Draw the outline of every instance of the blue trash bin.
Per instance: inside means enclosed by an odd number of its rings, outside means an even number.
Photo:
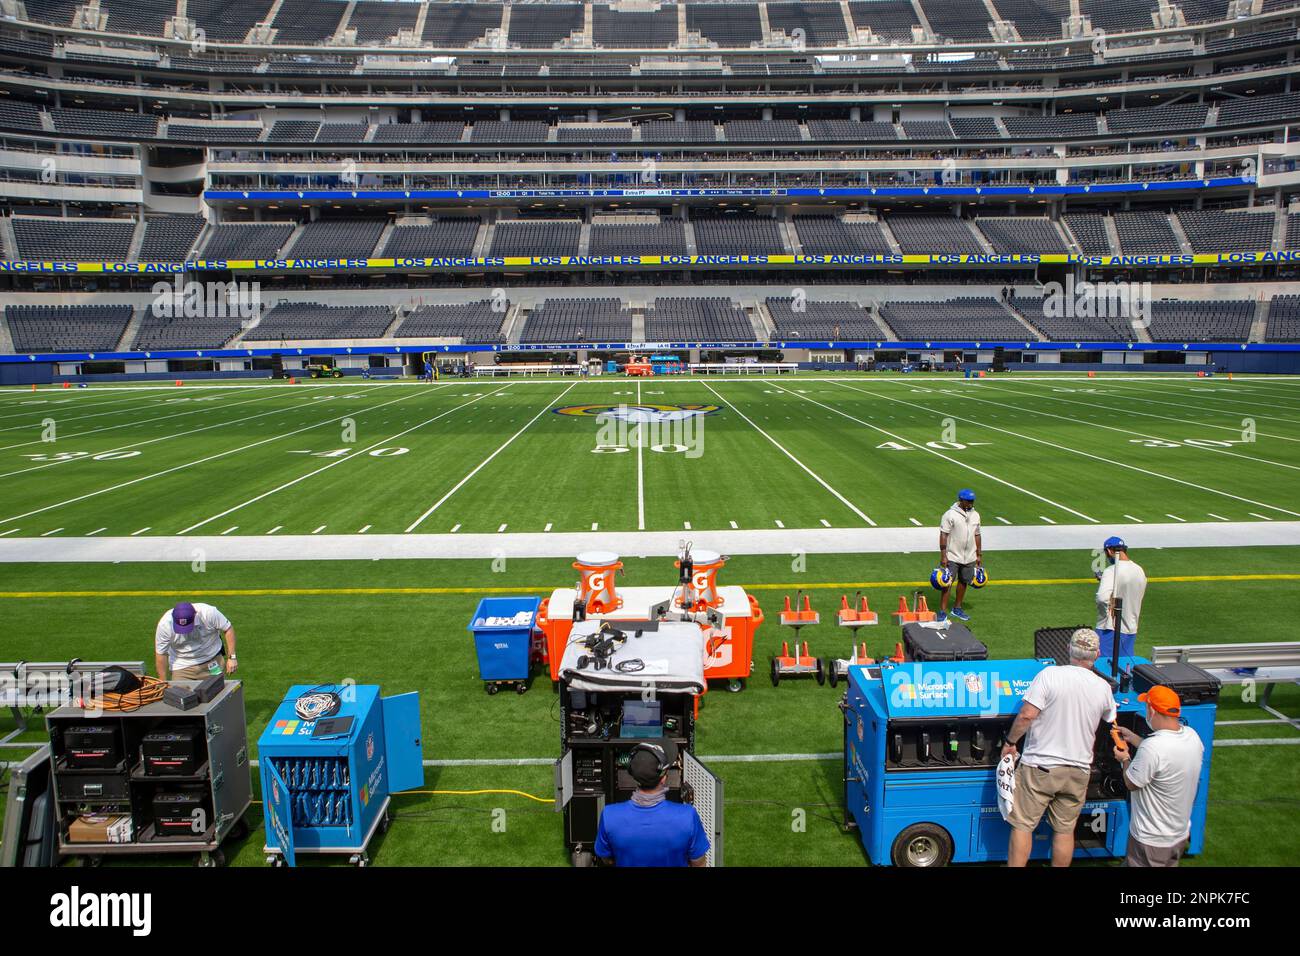
[[[494,692],[495,686],[501,682],[526,682],[530,675],[530,658],[533,633],[540,601],[538,597],[482,598],[467,629],[473,633],[481,679],[487,682],[489,692]]]

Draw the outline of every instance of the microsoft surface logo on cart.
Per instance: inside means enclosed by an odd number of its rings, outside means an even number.
[[[152,897],[150,893],[111,893],[83,892],[74,884],[68,893],[57,893],[51,896],[50,925],[56,928],[105,928],[128,927],[136,937],[148,936],[151,931]]]

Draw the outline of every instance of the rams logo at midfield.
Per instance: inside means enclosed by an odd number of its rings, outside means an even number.
[[[576,417],[595,417],[608,416],[631,424],[676,422],[711,414],[720,410],[721,406],[706,404],[589,404],[559,407],[552,410],[558,414]]]

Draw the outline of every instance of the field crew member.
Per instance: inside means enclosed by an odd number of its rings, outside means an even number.
[[[696,867],[705,865],[710,843],[698,814],[693,806],[667,800],[667,774],[678,758],[677,746],[669,740],[638,744],[629,762],[628,771],[639,786],[628,801],[606,805],[601,814],[593,853],[605,862],[624,867]]]
[[[155,664],[158,677],[164,680],[201,680],[217,674],[234,674],[237,668],[235,631],[229,620],[214,606],[202,603],[181,602],[161,616],[155,632]]]
[[[1097,632],[1101,642],[1100,656],[1107,659],[1113,654],[1114,624],[1110,603],[1113,596],[1121,601],[1120,644],[1120,656],[1134,656],[1140,612],[1147,582],[1144,570],[1128,556],[1126,543],[1121,537],[1111,536],[1104,543],[1103,548],[1108,565],[1100,574],[1096,599],[1098,610]]]
[[[958,493],[957,500],[941,518],[939,540],[940,564],[952,571],[955,581],[956,592],[955,603],[950,614],[962,622],[970,619],[962,606],[967,587],[973,579],[975,568],[982,563],[982,548],[980,516],[974,508],[975,494],[971,489],[963,489]],[[948,615],[950,588],[942,591],[940,611],[936,618],[942,622]]]
[[[1046,667],[1032,681],[1023,698],[1022,706],[1007,734],[1001,755],[1015,754],[1022,738],[1025,744],[1016,773],[1014,801],[1008,821],[1012,829],[1007,865],[1025,867],[1032,849],[1032,835],[1046,810],[1052,831],[1051,866],[1070,866],[1074,850],[1074,829],[1086,796],[1098,725],[1115,721],[1116,707],[1109,683],[1092,669],[1099,653],[1099,638],[1092,629],[1079,629],[1073,633],[1069,646],[1069,665]]]
[[[1132,793],[1130,829],[1125,864],[1130,867],[1176,867],[1189,842],[1191,814],[1202,766],[1204,747],[1197,733],[1181,723],[1181,701],[1176,691],[1159,684],[1138,697],[1147,705],[1146,721],[1154,732],[1144,739],[1126,728],[1118,728],[1129,748],[1129,752],[1113,751],[1123,770],[1125,784]]]

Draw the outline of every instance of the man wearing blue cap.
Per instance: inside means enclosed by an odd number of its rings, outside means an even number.
[[[1128,556],[1126,542],[1118,536],[1111,536],[1102,544],[1107,566],[1098,576],[1099,585],[1096,595],[1098,622],[1095,628],[1100,638],[1101,659],[1112,657],[1115,637],[1114,603],[1120,601],[1121,619],[1119,623],[1121,656],[1134,656],[1138,623],[1147,582],[1143,569]]]
[[[155,663],[158,677],[164,680],[202,680],[218,674],[233,674],[237,668],[235,631],[229,620],[214,606],[201,603],[181,602],[162,616],[157,625],[155,636]]]
[[[972,489],[963,489],[958,493],[957,500],[941,518],[939,540],[940,564],[952,572],[956,588],[955,604],[951,611],[952,617],[962,621],[969,621],[969,615],[963,610],[962,603],[968,586],[974,578],[975,568],[982,564],[982,539],[979,513],[974,509],[975,495]],[[936,618],[941,621],[947,619],[949,598],[952,588],[942,591],[940,611]]]

